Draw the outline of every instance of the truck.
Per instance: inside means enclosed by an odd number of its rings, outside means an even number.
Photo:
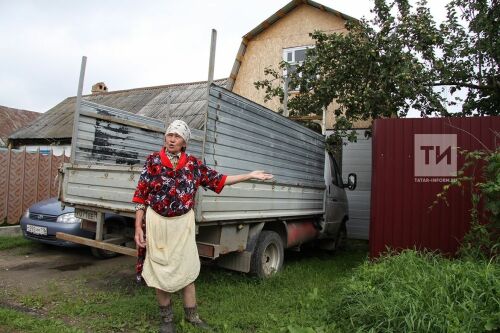
[[[356,174],[350,174],[344,184],[336,158],[326,148],[323,135],[224,88],[213,84],[207,86],[203,100],[205,104],[203,115],[186,112],[173,118],[185,120],[193,128],[187,151],[221,173],[230,175],[244,173],[254,170],[264,170],[275,175],[272,181],[249,181],[225,187],[219,195],[199,188],[196,198],[195,212],[197,245],[200,258],[214,261],[219,266],[236,271],[253,273],[260,277],[267,277],[282,269],[285,249],[300,249],[302,245],[313,242],[323,249],[334,250],[342,245],[346,237],[346,224],[349,218],[345,189],[356,188]],[[135,256],[134,227],[135,206],[132,197],[148,154],[162,149],[167,120],[147,117],[86,101],[79,101],[75,118],[71,160],[60,168],[59,199],[63,205],[74,207],[76,216],[82,220],[81,227],[95,233],[95,240],[59,233],[58,238],[90,246],[98,250],[93,253],[103,256],[112,252]],[[110,213],[120,217],[111,220],[103,218]],[[194,116],[199,120],[197,125],[192,122]]]

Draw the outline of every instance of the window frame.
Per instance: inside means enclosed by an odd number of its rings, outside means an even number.
[[[303,64],[305,57],[304,55],[304,60],[301,61],[296,61],[295,58],[295,52],[297,51],[304,50],[307,52],[308,49],[311,49],[315,47],[314,45],[305,45],[303,46],[299,46],[287,48],[283,48],[282,57],[283,61],[287,63],[289,66],[293,66],[297,67]],[[299,86],[292,89],[289,88],[288,92],[297,92],[300,90],[300,86]],[[286,79],[288,74],[288,69],[284,67],[283,71],[283,75]],[[288,55],[291,51],[292,56],[292,60],[288,62]]]
[[[330,160],[330,166],[332,181],[333,185],[337,186],[338,187],[343,188],[343,180],[341,175],[341,171],[337,162],[335,158],[331,152],[327,152]]]

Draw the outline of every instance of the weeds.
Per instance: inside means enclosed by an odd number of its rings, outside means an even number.
[[[500,269],[495,263],[449,260],[433,254],[407,250],[398,255],[390,255],[382,258],[375,263],[366,263],[357,269],[344,290],[340,301],[332,312],[349,319],[343,322],[344,331],[363,332],[480,332],[500,328],[500,279]]]
[[[26,239],[22,236],[0,236],[0,250],[4,250],[19,247],[27,247],[33,244],[34,243]]]

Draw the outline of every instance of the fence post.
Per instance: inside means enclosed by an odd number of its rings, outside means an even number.
[[[6,216],[5,220],[7,223],[8,225],[9,207],[8,203],[9,201],[9,196],[10,178],[10,174],[11,166],[10,168],[11,160],[11,146],[10,144],[8,148],[7,161],[7,173],[6,171],[7,177],[6,195],[5,202],[5,210]]]
[[[35,179],[36,185],[36,201],[34,202],[38,202],[39,200],[39,196],[38,198],[39,192],[38,188],[39,186],[39,170],[40,152],[40,147],[37,147],[37,151],[36,168],[36,181]]]
[[[24,207],[25,202],[24,197],[25,176],[26,168],[26,156],[27,152],[26,150],[26,146],[24,146],[23,155],[23,164],[22,162],[23,168],[22,177],[21,196],[21,214],[23,213],[25,208]]]

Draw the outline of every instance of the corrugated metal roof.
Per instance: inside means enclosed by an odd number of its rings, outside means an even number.
[[[133,113],[167,121],[168,116],[173,119],[184,119],[190,127],[200,129],[204,120],[204,111],[206,106],[207,82],[186,83],[131,89],[83,96],[84,100],[119,109]],[[67,139],[72,137],[73,123],[76,97],[69,97],[42,115],[37,122],[16,132],[9,136],[10,139]],[[227,78],[213,81],[218,85],[223,87],[227,86]]]
[[[42,114],[36,112],[0,106],[0,146],[2,142],[5,144],[9,135],[19,129],[24,127],[32,122],[36,119]]]
[[[235,81],[238,74],[242,58],[245,53],[247,43],[256,36],[299,6],[305,4],[340,17],[345,20],[352,20],[357,21],[359,20],[341,12],[323,5],[314,1],[308,0],[293,0],[287,4],[256,27],[243,36],[241,44],[234,62],[230,77],[228,80],[227,89],[232,90]]]

